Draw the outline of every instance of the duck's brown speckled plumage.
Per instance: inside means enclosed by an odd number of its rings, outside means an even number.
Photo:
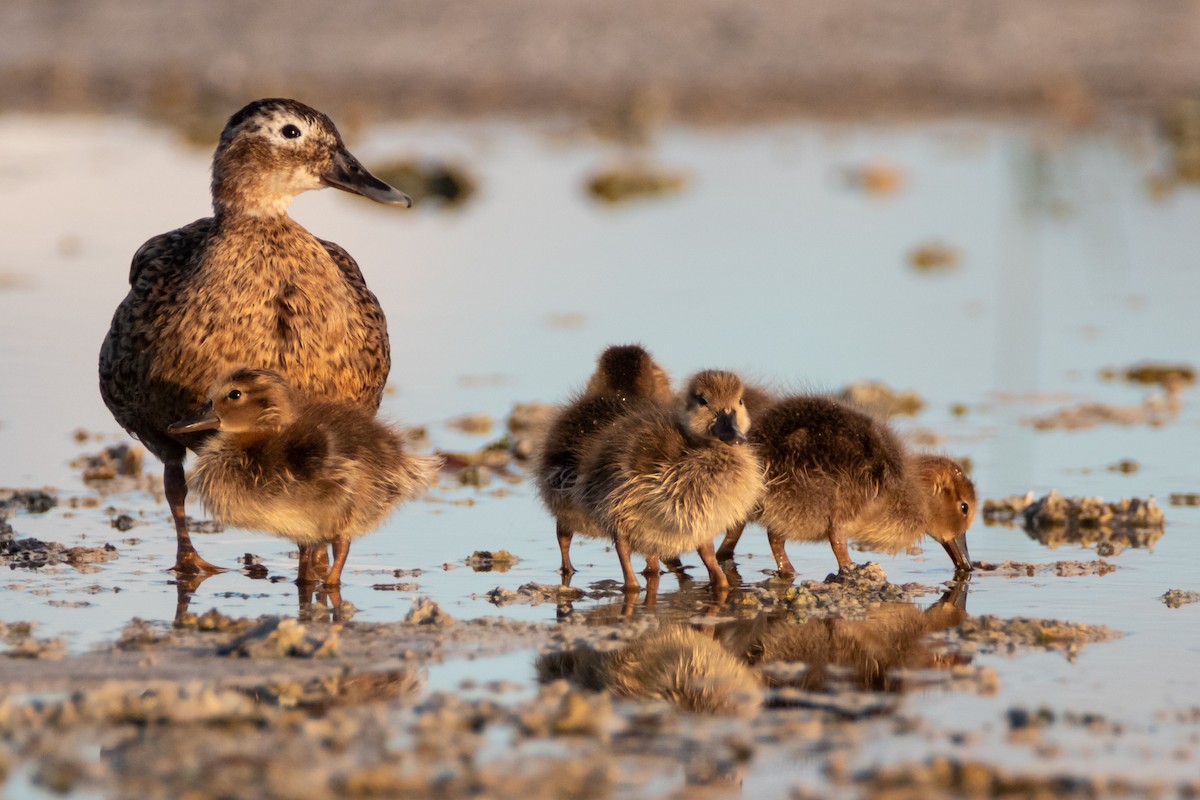
[[[217,432],[201,445],[191,483],[215,517],[227,525],[268,532],[297,542],[303,555],[314,548],[334,544],[335,560],[329,576],[319,576],[336,585],[350,541],[376,528],[397,504],[422,493],[436,478],[438,459],[406,450],[403,435],[357,404],[305,402],[277,373],[265,370],[236,369],[216,380],[208,394],[211,411],[193,425],[218,425]]]
[[[205,435],[170,436],[165,429],[200,404],[211,381],[234,366],[249,365],[278,371],[311,401],[350,402],[372,411],[378,407],[390,367],[386,320],[377,298],[368,290],[356,262],[340,246],[316,238],[286,214],[289,203],[300,192],[332,185],[386,203],[407,204],[408,198],[369,175],[343,147],[340,135],[328,117],[296,101],[275,99],[253,102],[229,119],[213,159],[213,216],[150,239],[135,253],[129,274],[130,291],[118,307],[100,353],[100,394],[118,422],[164,462],[164,479],[180,542],[176,568],[188,572],[213,568],[195,554],[183,524],[182,462],[188,448],[198,448]]]
[[[582,458],[601,433],[630,411],[648,404],[669,402],[672,398],[669,380],[665,372],[642,347],[633,344],[608,347],[598,359],[596,369],[583,392],[568,403],[554,419],[534,459],[533,474],[541,499],[556,521],[556,533],[561,555],[561,570],[565,576],[575,571],[568,555],[573,533],[606,538],[606,533],[591,522],[589,515],[579,505],[572,493]]]
[[[627,561],[630,551],[666,559],[697,548],[716,586],[728,585],[717,564],[712,550],[712,536],[751,513],[762,491],[762,470],[752,450],[745,445],[745,432],[751,425],[742,401],[743,382],[733,373],[709,370],[693,376],[674,407],[659,405],[634,411],[605,431],[583,457],[574,495],[593,520],[614,539],[628,589],[639,586]]]
[[[838,400],[821,396],[794,396],[777,401],[759,416],[750,438],[760,454],[766,474],[766,488],[757,518],[767,529],[773,552],[782,572],[795,573],[783,549],[783,541],[830,541],[841,568],[851,566],[846,543],[852,539],[868,549],[895,553],[908,548],[927,533],[946,548],[958,569],[970,569],[964,536],[975,516],[976,489],[957,463],[942,456],[909,453],[893,432],[884,424]]]

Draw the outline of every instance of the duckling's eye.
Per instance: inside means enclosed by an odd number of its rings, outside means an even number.
[[[969,512],[969,504],[965,502],[961,502],[960,507],[961,513],[965,516],[967,516]]]
[[[708,402],[706,398],[699,394],[693,396],[695,401],[699,406],[707,406]]]
[[[227,399],[236,401],[242,397],[242,392],[237,389],[232,389],[227,395]]]
[[[299,138],[301,135],[301,131],[295,124],[287,124],[281,129],[281,133],[285,138],[292,139]]]

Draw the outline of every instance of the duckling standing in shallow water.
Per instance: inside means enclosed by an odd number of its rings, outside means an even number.
[[[439,461],[434,457],[406,452],[402,435],[357,405],[305,402],[280,375],[271,371],[239,368],[223,376],[209,389],[209,402],[192,417],[169,426],[173,433],[217,430],[200,448],[191,482],[207,507],[223,523],[247,529],[260,530],[295,541],[300,547],[299,584],[322,579],[327,587],[338,586],[351,541],[377,527],[399,503],[420,494],[436,480]],[[315,551],[333,545],[334,560],[325,576],[316,575]]]
[[[212,166],[213,215],[149,240],[134,255],[129,275],[130,291],[117,308],[99,357],[100,394],[118,422],[164,463],[164,487],[177,533],[176,572],[187,573],[220,571],[198,555],[186,530],[184,460],[187,449],[197,450],[209,434],[168,435],[168,426],[204,402],[206,390],[218,376],[241,364],[261,365],[281,373],[310,401],[351,403],[371,412],[378,408],[391,363],[385,314],[350,254],[335,243],[319,240],[289,217],[288,206],[299,193],[332,186],[386,204],[411,206],[410,198],[374,177],[347,151],[333,122],[324,114],[290,99],[266,99],[251,103],[232,116],[221,135]]]
[[[575,532],[594,537],[607,537],[606,533],[594,524],[572,494],[583,455],[603,432],[631,410],[656,402],[669,402],[672,398],[669,380],[664,370],[638,345],[610,346],[602,353],[586,388],[555,417],[535,459],[534,476],[541,499],[556,521],[556,534],[561,556],[561,572],[566,577],[575,572],[568,552]],[[648,559],[647,570],[657,569],[657,563]]]
[[[767,529],[768,539],[780,573],[789,576],[796,574],[783,545],[788,540],[810,541],[829,540],[841,570],[853,566],[848,553],[848,541],[854,540],[868,549],[899,553],[927,534],[944,546],[959,574],[972,570],[965,535],[976,514],[976,494],[974,485],[955,461],[941,456],[908,453],[889,427],[835,399],[818,396],[795,396],[774,402],[757,418],[752,438],[765,468],[766,489],[757,518]],[[733,541],[721,544],[722,555],[731,550]]]
[[[740,377],[725,371],[704,371],[692,377],[680,398],[672,405],[659,404],[633,411],[605,431],[583,457],[574,491],[576,500],[589,514],[593,522],[613,539],[620,561],[627,591],[640,588],[630,562],[631,551],[657,558],[670,558],[696,548],[716,589],[729,586],[716,560],[712,541],[714,534],[747,517],[755,507],[763,490],[761,466],[745,439],[751,423],[743,403],[743,385]]]

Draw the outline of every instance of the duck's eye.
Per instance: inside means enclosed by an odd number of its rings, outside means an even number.
[[[239,389],[234,389],[227,393],[227,399],[236,401],[242,397],[242,393]]]
[[[967,516],[969,512],[969,504],[965,502],[961,502],[960,507],[961,513],[965,516]]]
[[[744,397],[743,399],[739,399],[739,406],[744,406]]]
[[[707,406],[708,402],[706,398],[699,394],[693,396],[695,401],[699,406]]]
[[[281,129],[281,133],[285,138],[292,139],[299,138],[301,135],[301,131],[295,124],[287,124]]]

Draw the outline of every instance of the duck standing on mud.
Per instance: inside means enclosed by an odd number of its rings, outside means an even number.
[[[595,525],[610,535],[618,555],[627,592],[638,591],[639,585],[629,560],[632,551],[651,558],[668,559],[695,548],[706,566],[714,589],[727,590],[728,580],[715,559],[713,536],[736,522],[747,518],[756,506],[763,491],[763,470],[745,437],[751,422],[744,405],[742,379],[730,372],[707,370],[693,376],[673,406],[659,403],[627,414],[605,431],[583,457],[574,491],[576,502],[590,514]]]
[[[290,202],[302,192],[333,186],[385,204],[411,206],[411,198],[369,174],[346,148],[328,116],[292,99],[265,99],[252,102],[231,117],[221,135],[212,166],[213,215],[149,240],[135,253],[130,270],[130,291],[117,309],[99,355],[100,394],[118,422],[164,463],[164,490],[177,531],[177,555],[173,569],[183,574],[220,570],[200,557],[189,538],[185,514],[186,485],[183,464],[187,449],[196,450],[212,432],[172,435],[166,429],[201,405],[213,380],[234,367],[249,365],[279,372],[309,401],[350,403],[373,413],[378,408],[391,365],[385,314],[352,257],[337,244],[316,238],[287,215]]]
[[[815,395],[798,395],[777,400],[759,414],[751,438],[764,465],[766,490],[754,517],[765,527],[780,576],[789,577],[797,574],[783,547],[787,541],[829,541],[841,571],[853,567],[847,544],[853,540],[867,549],[898,553],[919,541],[926,534],[940,543],[950,557],[958,577],[972,571],[965,535],[976,514],[976,489],[959,464],[941,455],[910,453],[888,426],[836,399]],[[741,522],[730,529],[717,554],[721,558],[730,558],[743,530]]]
[[[594,537],[607,538],[607,533],[593,524],[586,510],[580,506],[573,493],[581,461],[588,450],[607,429],[633,410],[657,403],[669,403],[673,398],[667,374],[640,345],[618,345],[606,348],[599,357],[596,368],[583,392],[572,399],[554,419],[534,460],[533,473],[541,499],[556,521],[556,535],[561,557],[561,573],[565,578],[576,572],[568,552],[575,532]],[[647,571],[657,570],[657,558],[647,562]]]
[[[170,426],[175,433],[215,430],[219,432],[200,446],[192,484],[215,517],[223,523],[266,532],[296,541],[300,551],[298,585],[323,582],[326,588],[338,587],[351,540],[375,529],[399,503],[423,493],[436,479],[440,459],[406,450],[403,436],[358,405],[305,402],[277,372],[240,368],[218,378],[208,393],[209,401],[193,415]],[[329,545],[333,546],[334,562],[323,575],[313,557]]]

